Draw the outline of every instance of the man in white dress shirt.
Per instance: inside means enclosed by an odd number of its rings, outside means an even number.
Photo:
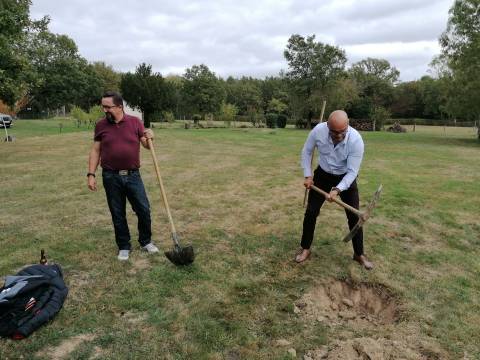
[[[364,151],[364,145],[361,135],[349,125],[348,115],[343,110],[336,110],[330,114],[327,122],[319,123],[310,133],[304,145],[302,153],[302,166],[304,173],[304,186],[308,189],[314,185],[329,193],[328,202],[339,196],[346,203],[357,209],[359,208],[359,194],[356,180],[362,160]],[[316,222],[321,207],[325,199],[322,195],[314,191],[310,191],[307,207],[304,218],[301,248],[296,257],[298,263],[304,262],[312,254],[310,249],[313,239]],[[363,252],[363,232],[361,227],[352,240],[354,253],[353,258],[368,270],[372,269],[373,265],[366,257]],[[358,216],[345,209],[349,227],[351,230],[358,221]],[[318,165],[312,177],[311,156],[316,146],[318,150]]]

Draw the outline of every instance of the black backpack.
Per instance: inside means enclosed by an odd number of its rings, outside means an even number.
[[[14,276],[6,276],[4,285],[0,290],[0,336],[21,339],[30,335],[31,333],[50,320],[60,311],[67,295],[68,289],[64,283],[62,271],[59,265],[55,264],[53,265],[35,265],[29,266],[23,269]]]

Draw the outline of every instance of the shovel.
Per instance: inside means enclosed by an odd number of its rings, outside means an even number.
[[[175,265],[187,265],[191,264],[194,260],[194,251],[192,246],[182,247],[180,246],[174,223],[171,214],[163,184],[157,159],[154,149],[152,140],[148,138],[147,140],[154,164],[157,177],[160,187],[162,197],[165,207],[170,225],[171,229],[171,234],[174,245],[173,250],[164,252],[165,256]]]

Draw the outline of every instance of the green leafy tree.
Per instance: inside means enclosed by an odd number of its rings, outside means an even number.
[[[309,36],[306,39],[299,35],[292,35],[289,40],[284,55],[288,63],[289,69],[286,76],[289,81],[289,89],[291,93],[291,103],[301,108],[291,109],[298,115],[307,117],[307,127],[311,128],[311,120],[315,113],[319,113],[321,108],[321,102],[317,102],[319,97],[326,97],[326,91],[330,83],[342,75],[347,60],[344,50],[334,46],[315,41],[315,35]]]
[[[444,78],[440,78],[436,79],[429,76],[423,76],[419,82],[422,100],[424,105],[422,117],[433,119],[440,119],[446,117],[446,106],[448,99],[448,85]]]
[[[152,72],[152,66],[142,63],[136,69],[135,73],[129,73],[123,74],[120,86],[122,94],[126,102],[131,106],[140,109],[143,113],[145,127],[150,127],[150,123],[153,113],[172,110],[174,103],[174,90],[171,84],[165,81],[161,74]]]
[[[400,74],[396,68],[391,66],[389,62],[383,59],[367,58],[352,65],[349,71],[349,75],[355,82],[359,92],[358,100],[348,109],[351,116],[361,118],[368,116],[376,107],[388,107],[392,104],[394,93],[394,86],[397,82]]]
[[[479,75],[480,63],[480,0],[456,0],[451,8],[446,30],[440,38],[440,43],[442,47],[442,55],[451,72],[451,77],[446,77],[450,82],[448,101],[446,105],[448,112],[454,116],[468,120],[480,120],[480,79]],[[478,137],[480,140],[480,128],[479,126]]]
[[[261,109],[262,103],[262,95],[259,80],[246,77],[242,77],[241,79],[237,80],[230,78],[225,82],[226,92],[226,101],[237,106],[240,115],[245,115],[252,109],[257,112]]]
[[[98,101],[102,93],[102,84],[93,67],[78,53],[78,49],[74,41],[66,35],[54,34],[46,30],[30,34],[28,42],[28,53],[37,77],[37,82],[29,92],[29,106],[38,110],[53,110],[64,106],[77,105],[87,110]]]
[[[187,110],[186,107],[185,100],[182,95],[183,92],[184,78],[178,75],[168,75],[165,79],[171,86],[173,90],[173,107],[174,115],[178,119],[185,115]]]
[[[271,100],[274,98],[288,106],[286,111],[288,112],[289,106],[288,83],[282,72],[279,77],[267,77],[259,83],[261,90],[262,100],[262,104],[263,112],[265,113],[270,112],[268,108]]]
[[[109,91],[115,91],[119,92],[120,88],[121,74],[115,71],[111,65],[107,65],[104,61],[100,61],[98,62],[94,62],[91,64],[96,75],[101,81],[102,93]]]
[[[285,112],[288,106],[280,100],[275,98],[273,98],[269,101],[268,108],[268,112],[280,114]]]
[[[218,113],[225,98],[225,91],[220,81],[216,76],[214,72],[210,71],[208,67],[202,64],[203,65],[195,65],[187,69],[184,75],[183,96],[188,107],[190,114],[197,113],[203,116],[210,113]]]
[[[0,0],[0,99],[8,105],[13,107],[18,100],[27,94],[31,86],[35,81],[35,74],[31,66],[29,57],[26,52],[27,47],[27,39],[29,32],[46,28],[49,19],[46,17],[38,21],[32,21],[29,16],[31,0]]]
[[[420,81],[411,81],[398,84],[394,90],[394,100],[391,106],[391,111],[395,117],[404,118],[409,118],[422,117],[424,107],[424,103],[421,85]]]
[[[351,107],[359,98],[359,90],[357,84],[349,77],[345,76],[341,76],[334,81],[330,82],[326,89],[324,93],[319,94],[318,98],[317,103],[323,103],[323,100],[326,100],[325,117],[327,117],[329,113],[337,109],[347,109]]]

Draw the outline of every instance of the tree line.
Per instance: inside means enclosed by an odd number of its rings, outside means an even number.
[[[34,21],[29,18],[30,0],[0,0],[0,101],[17,110],[46,116],[56,109],[66,107],[67,111],[75,105],[86,110],[98,103],[101,94],[106,90],[120,90],[129,104],[142,110],[146,122],[172,118],[187,118],[211,116],[244,119],[255,124],[267,120],[269,114],[283,115],[299,126],[309,127],[319,116],[323,100],[327,100],[326,113],[337,108],[345,109],[352,118],[376,120],[379,124],[388,117],[401,118],[452,119],[476,122],[480,115],[479,56],[480,0],[456,0],[450,10],[447,28],[440,38],[442,53],[431,61],[431,74],[414,81],[399,82],[400,72],[385,59],[366,58],[347,67],[347,57],[343,48],[316,41],[315,36],[292,35],[285,46],[284,55],[288,68],[277,75],[259,79],[251,77],[221,79],[206,64],[193,65],[181,75],[163,75],[153,71],[150,64],[140,63],[134,72],[120,73],[103,62],[90,63],[80,55],[75,42],[66,35],[53,34],[48,29],[49,17]]]

